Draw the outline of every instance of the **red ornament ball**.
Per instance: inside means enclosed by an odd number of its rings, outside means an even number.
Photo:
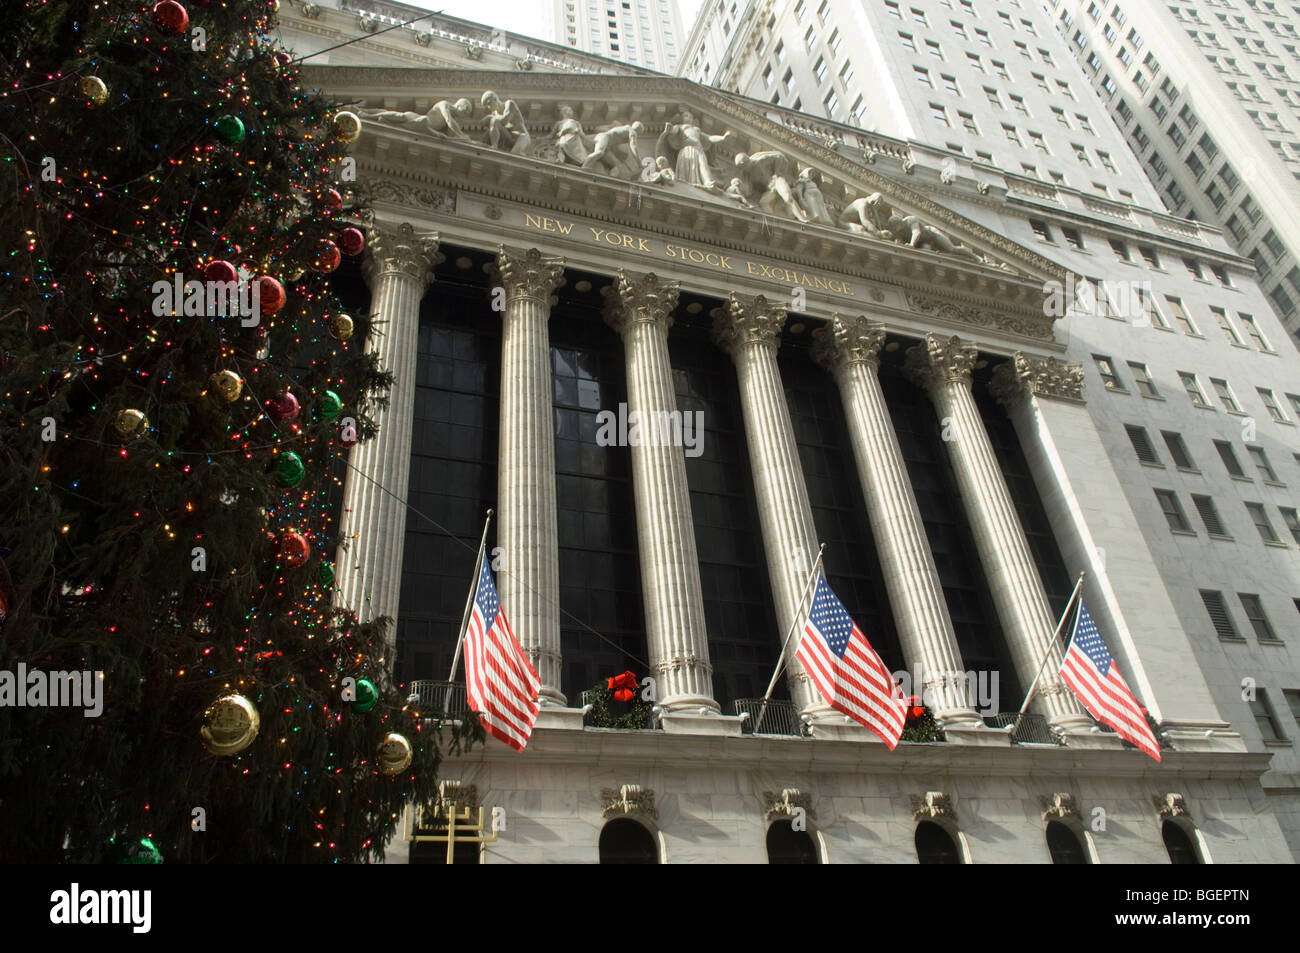
[[[328,209],[336,211],[341,210],[343,203],[343,199],[341,194],[336,190],[332,188],[325,191],[324,202]]]
[[[345,255],[354,256],[361,253],[365,243],[363,234],[358,228],[349,227],[340,231],[338,244]]]
[[[273,398],[267,402],[268,413],[275,422],[286,422],[291,421],[297,417],[300,411],[300,403],[290,391],[277,398]]]
[[[340,443],[344,446],[350,448],[356,446],[359,441],[359,435],[356,427],[352,425],[345,425],[342,429],[340,435]]]
[[[327,274],[337,269],[341,263],[342,256],[338,246],[334,242],[324,238],[318,247],[313,264],[314,270],[321,274]]]
[[[279,541],[279,554],[287,568],[296,568],[302,566],[311,556],[311,547],[306,537],[295,529],[285,530]]]
[[[163,31],[176,34],[182,34],[186,32],[189,22],[187,11],[182,5],[174,0],[162,0],[152,6],[151,12],[154,22]]]
[[[262,276],[256,279],[259,295],[259,307],[260,315],[265,317],[278,313],[285,305],[287,298],[283,285],[277,280],[268,276]]]
[[[238,271],[231,262],[223,260],[213,260],[204,267],[203,272],[205,281],[220,282],[238,282]]]

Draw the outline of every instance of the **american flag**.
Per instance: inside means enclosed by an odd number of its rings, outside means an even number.
[[[906,703],[891,674],[826,582],[824,576],[819,576],[808,618],[802,634],[796,656],[822,696],[830,706],[867,727],[882,739],[891,750],[895,748],[905,725]]]
[[[471,710],[479,712],[482,725],[487,732],[521,752],[530,738],[539,710],[538,699],[540,680],[515,638],[503,611],[487,559],[482,559],[482,566],[464,643],[468,702]]]
[[[1116,733],[1159,762],[1161,758],[1159,746],[1138,703],[1123,679],[1082,600],[1069,647],[1065,655],[1060,674],[1083,706],[1099,722],[1115,729]]]

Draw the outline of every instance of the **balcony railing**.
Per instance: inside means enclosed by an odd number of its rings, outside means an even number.
[[[417,680],[410,683],[408,690],[408,699],[414,697],[416,709],[424,716],[441,716],[453,719],[458,719],[469,711],[465,684],[431,680]]]
[[[757,733],[767,735],[801,736],[804,732],[799,710],[792,700],[769,700]],[[742,733],[754,734],[760,713],[763,709],[763,699],[737,699],[733,701],[733,713],[736,715],[749,714],[742,724]]]
[[[1042,715],[1029,713],[1019,716],[1013,712],[1002,712],[984,719],[987,726],[991,728],[1005,728],[1016,723],[1017,717],[1020,717],[1019,725],[1011,735],[1011,740],[1015,744],[1061,745],[1062,741],[1051,728],[1046,717]]]

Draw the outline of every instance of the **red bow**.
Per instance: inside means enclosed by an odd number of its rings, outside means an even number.
[[[906,716],[906,721],[912,721],[918,719],[924,715],[925,710],[918,696],[913,695],[908,698],[907,702],[909,706]]]
[[[620,702],[628,702],[632,701],[639,686],[637,676],[629,670],[619,675],[608,678],[607,683],[608,689],[613,692],[613,697]]]

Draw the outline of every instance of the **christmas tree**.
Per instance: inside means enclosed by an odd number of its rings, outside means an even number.
[[[349,447],[375,433],[370,416],[391,380],[362,345],[370,325],[364,313],[348,317],[332,285],[341,262],[353,269],[365,236],[350,224],[339,179],[348,143],[361,133],[356,117],[296,84],[297,63],[272,41],[276,0],[167,0],[151,5],[111,0],[28,0],[5,25],[11,40],[0,53],[0,501],[0,861],[110,861],[148,839],[169,862],[351,862],[379,856],[408,798],[422,804],[433,797],[441,739],[389,679],[383,624],[363,624],[333,605],[332,566]],[[448,730],[452,750],[478,733],[475,726]]]

